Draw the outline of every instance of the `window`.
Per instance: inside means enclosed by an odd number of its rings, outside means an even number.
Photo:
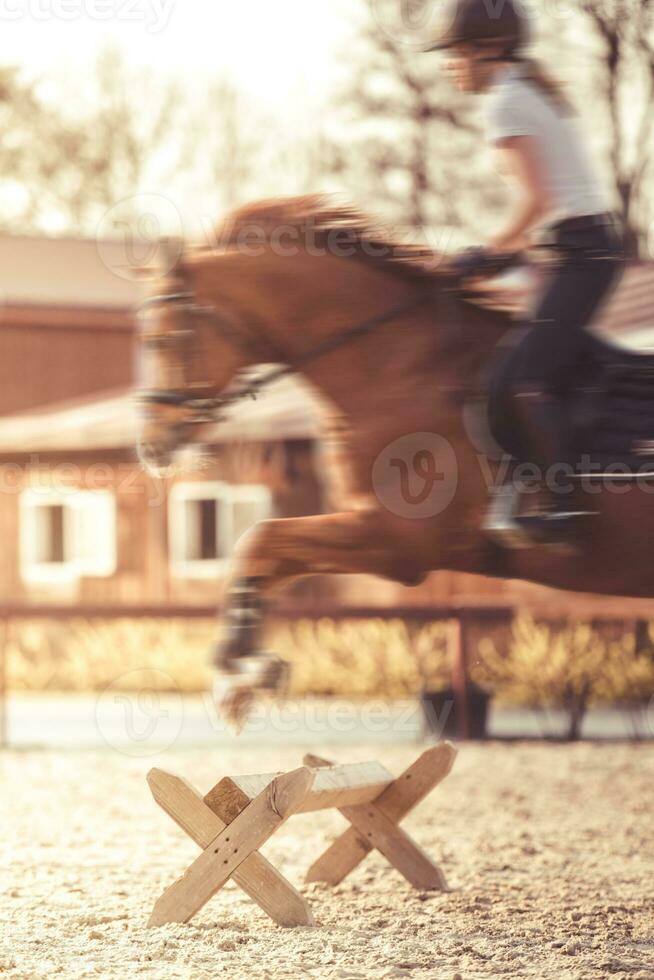
[[[109,491],[60,491],[48,489],[31,488],[22,492],[20,500],[20,563],[22,576],[26,581],[47,582],[67,581],[85,576],[94,577],[112,576],[116,568],[116,528],[115,495]]]
[[[180,577],[213,577],[223,572],[238,540],[246,530],[259,521],[268,519],[273,511],[269,488],[257,485],[235,485],[208,482],[179,484],[171,490],[169,518],[171,563],[174,573]]]

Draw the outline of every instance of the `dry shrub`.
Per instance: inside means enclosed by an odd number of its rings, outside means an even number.
[[[204,693],[211,685],[211,651],[217,635],[216,620],[122,618],[115,620],[91,620],[81,617],[69,620],[17,620],[11,623],[7,640],[9,688],[13,690],[48,691],[98,691],[110,683],[128,691],[131,684],[143,685],[143,670],[150,673],[152,689]],[[291,663],[291,693],[295,695],[411,697],[424,688],[445,689],[450,682],[449,623],[432,621],[423,625],[379,618],[359,619],[269,622],[265,645]],[[487,638],[479,643],[479,658],[472,671],[474,680],[493,689],[500,701],[523,705],[563,707],[575,712],[594,702],[641,705],[654,695],[654,656],[651,648],[637,651],[633,635],[604,635],[583,623],[561,627],[538,623],[524,614],[516,619],[508,646]]]
[[[447,686],[450,674],[447,624],[435,622],[416,627],[400,619],[388,620],[379,618],[362,620],[303,619],[277,628],[271,637],[271,646],[291,664],[291,694],[296,695],[407,697],[416,694],[424,687],[439,689]]]
[[[82,618],[70,620],[24,620],[12,622],[7,644],[9,685],[12,690],[49,691],[96,691],[111,683],[118,689],[129,690],[132,683],[143,686],[144,670],[154,690],[179,690],[186,693],[203,692],[211,686],[211,650],[218,632],[215,620],[149,619],[90,620]],[[449,671],[446,624],[434,623],[417,628],[400,620],[303,620],[291,623],[270,623],[265,645],[292,664],[291,692],[296,695],[403,696],[414,694],[424,686],[446,686]]]
[[[500,652],[492,640],[482,641],[479,646],[480,659],[474,671],[475,679],[493,689],[498,700],[512,704],[539,707],[563,708],[570,713],[570,736],[576,738],[587,706],[597,703],[643,705],[654,695],[654,654],[652,649],[638,650],[633,633],[623,633],[616,637],[592,628],[587,622],[573,623],[560,627],[545,623],[537,623],[527,613],[517,617],[513,625],[512,638],[505,653]]]
[[[215,622],[210,620],[169,620],[124,618],[112,620],[89,620],[81,617],[70,620],[22,620],[12,622],[7,640],[9,686],[13,690],[46,691],[96,691],[113,682],[118,689],[129,690],[134,683],[141,688],[145,678],[154,690],[181,690],[186,692],[207,690],[211,680],[208,651],[215,638]]]

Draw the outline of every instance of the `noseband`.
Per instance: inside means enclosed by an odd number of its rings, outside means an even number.
[[[191,414],[190,422],[197,424],[220,421],[225,408],[249,398],[256,399],[260,391],[282,378],[295,374],[311,362],[372,332],[379,327],[436,298],[437,293],[433,284],[429,289],[422,290],[403,302],[340,333],[323,341],[299,356],[293,363],[273,368],[227,394],[216,397],[201,397],[188,390],[154,390],[142,392],[138,397],[144,404],[165,405],[186,408]],[[161,306],[172,306],[179,313],[187,317],[186,326],[154,341],[179,344],[182,357],[187,351],[187,345],[196,338],[195,322],[200,318],[210,320],[216,330],[231,346],[251,351],[251,338],[239,333],[215,308],[200,305],[192,291],[187,290],[149,297],[138,308],[139,313]]]

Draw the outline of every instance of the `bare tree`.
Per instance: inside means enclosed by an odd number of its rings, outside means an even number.
[[[71,93],[62,79],[24,80],[14,68],[0,71],[0,111],[3,123],[0,153],[5,181],[10,181],[11,199],[1,198],[0,225],[6,230],[62,230],[75,233],[93,234],[103,213],[115,204],[145,189],[159,188],[164,182],[163,174],[175,173],[177,163],[174,133],[182,102],[177,85],[160,83],[150,72],[131,70],[119,53],[109,48],[98,57],[95,74],[78,92]]]
[[[47,152],[48,139],[46,134],[51,131],[53,119],[39,95],[36,83],[25,78],[20,69],[14,66],[5,66],[0,69],[0,166],[3,178],[0,188],[0,229],[5,232],[22,230],[35,224],[39,203],[33,189],[39,181],[39,171],[43,157]]]
[[[464,227],[478,231],[480,200],[491,213],[504,199],[503,189],[475,145],[480,142],[479,125],[469,101],[456,92],[444,77],[436,55],[425,55],[383,29],[377,17],[369,16],[362,21],[355,47],[348,55],[353,65],[351,75],[339,95],[341,128],[332,166],[346,188],[395,221],[415,230],[442,227]]]
[[[184,156],[187,171],[192,173],[195,184],[203,189],[209,205],[209,210],[214,216],[243,202],[257,194],[257,184],[264,169],[262,156],[269,144],[272,122],[266,113],[257,109],[252,102],[227,79],[218,78],[209,84],[203,97],[190,106],[188,124],[184,136]]]
[[[150,71],[131,67],[117,50],[109,48],[100,53],[93,73],[77,93],[71,92],[62,78],[48,78],[44,93],[40,78],[27,82],[16,69],[0,70],[0,118],[4,124],[0,144],[4,181],[0,189],[0,229],[25,231],[60,230],[78,234],[95,234],[100,219],[109,211],[134,230],[140,230],[140,209],[149,204],[144,196],[155,195],[169,199],[177,212],[186,211],[192,225],[201,220],[208,230],[220,214],[252,198],[315,191],[326,169],[321,127],[317,124],[310,133],[256,103],[219,75],[200,93],[177,82],[162,82]]]
[[[628,249],[633,256],[642,253],[647,242],[648,224],[653,219],[654,193],[651,164],[653,138],[654,90],[654,2],[650,0],[579,0],[579,9],[584,21],[599,41],[594,74],[594,96],[592,110],[602,112],[608,133],[608,156],[615,194],[626,227]],[[596,100],[599,91],[601,103]]]
[[[177,172],[182,155],[180,132],[184,120],[182,91],[177,83],[163,83],[149,70],[132,68],[117,49],[109,48],[101,52],[96,64],[95,77],[89,81],[87,101],[81,111],[64,113],[51,146],[51,158],[43,162],[50,170],[48,188],[53,207],[61,208],[62,219],[70,227],[89,232],[94,231],[100,215],[117,202],[147,191],[162,191]],[[138,199],[133,206],[138,211]]]

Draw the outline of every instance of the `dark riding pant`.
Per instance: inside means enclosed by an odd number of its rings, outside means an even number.
[[[504,358],[491,384],[489,410],[492,427],[501,443],[521,460],[530,459],[529,448],[514,409],[515,398],[530,390],[554,395],[568,387],[584,355],[588,338],[586,328],[619,280],[625,265],[622,239],[614,223],[599,217],[570,219],[552,227],[549,232],[554,264],[546,285],[526,330],[520,330],[517,342]]]

